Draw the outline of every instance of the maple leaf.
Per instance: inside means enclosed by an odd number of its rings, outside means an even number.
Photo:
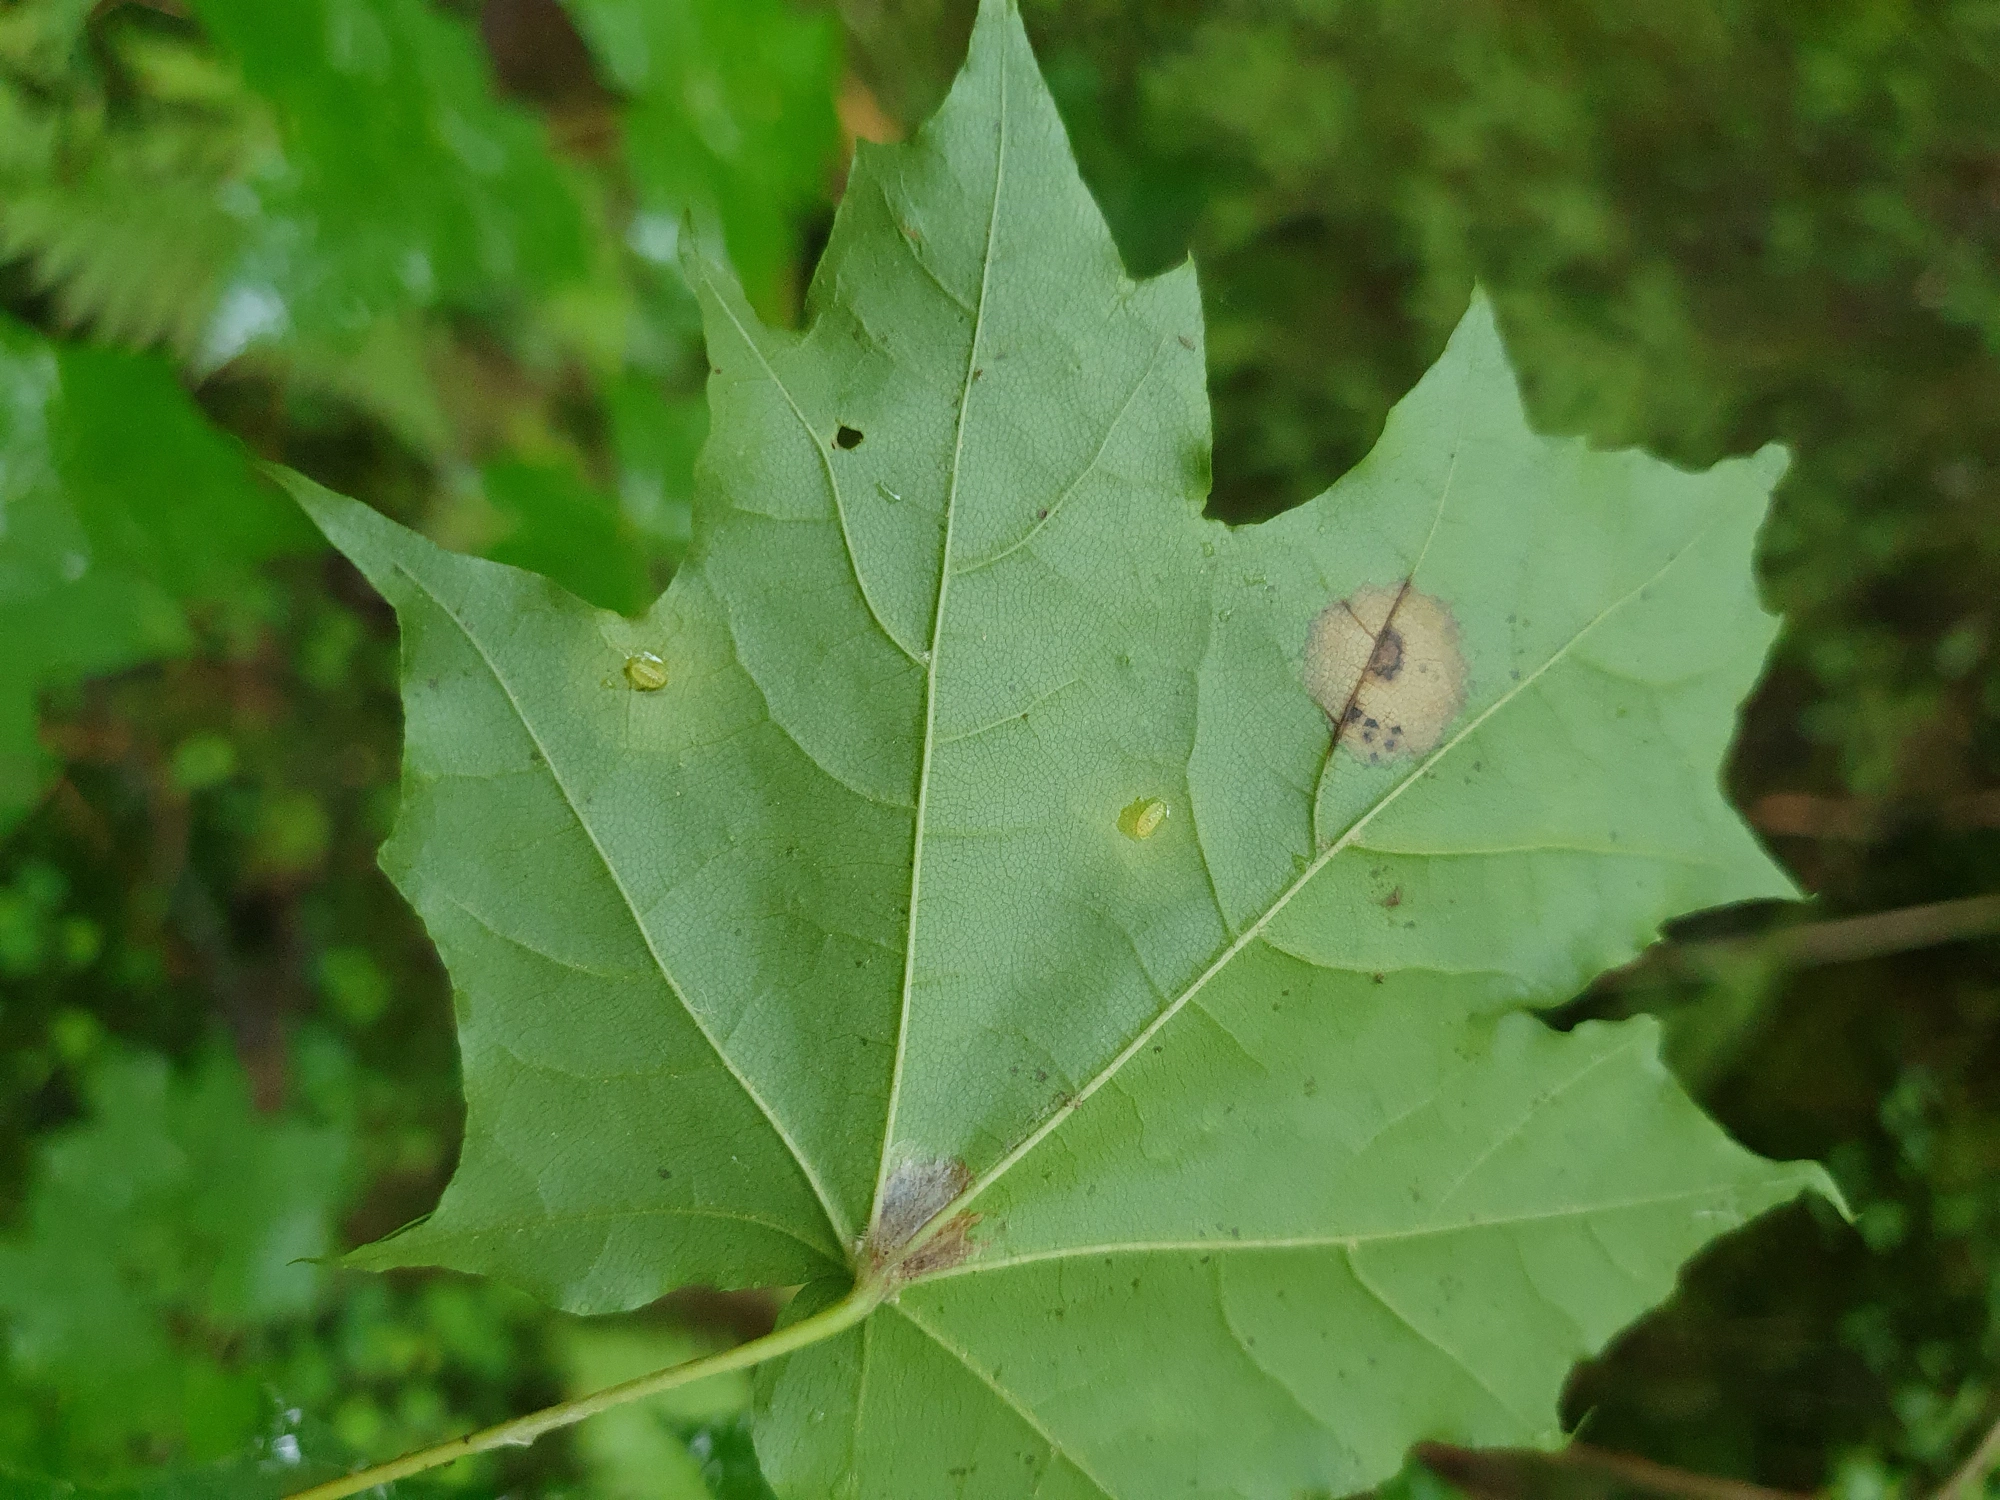
[[[909,145],[861,151],[799,334],[762,327],[726,276],[694,262],[714,371],[693,549],[669,591],[637,621],[591,609],[540,578],[445,552],[298,479],[300,499],[400,611],[408,672],[404,809],[383,861],[422,914],[457,979],[469,1114],[463,1162],[433,1217],[358,1256],[363,1265],[439,1264],[504,1277],[579,1312],[634,1306],[684,1282],[796,1285],[794,1351],[762,1376],[757,1445],[775,1489],[793,1497],[1277,1495],[1358,1489],[1391,1474],[1414,1439],[1552,1444],[1565,1372],[1669,1291],[1678,1264],[1716,1235],[1826,1179],[1816,1167],[1763,1162],[1707,1122],[1661,1066],[1650,1020],[1551,1031],[1523,1008],[1562,999],[1690,909],[1792,893],[1717,790],[1733,716],[1772,638],[1749,569],[1778,451],[1696,473],[1531,432],[1489,310],[1479,302],[1365,461],[1323,496],[1267,524],[1232,530],[1201,516],[1209,469],[1200,305],[1192,268],[1132,282],[1084,186],[1011,4],[985,0],[966,67],[942,111]]]

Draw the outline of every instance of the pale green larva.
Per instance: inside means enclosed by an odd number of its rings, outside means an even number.
[[[661,657],[651,651],[641,651],[627,657],[623,667],[624,676],[633,689],[643,692],[657,691],[667,685],[669,679],[666,665]]]
[[[1158,798],[1141,798],[1128,805],[1119,814],[1117,824],[1119,831],[1129,838],[1138,841],[1150,838],[1161,828],[1168,818],[1170,810],[1167,802]]]

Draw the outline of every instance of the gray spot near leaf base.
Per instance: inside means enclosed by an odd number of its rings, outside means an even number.
[[[864,1262],[875,1267],[896,1260],[910,1240],[972,1185],[973,1176],[963,1162],[955,1158],[906,1158],[895,1167],[883,1188],[879,1212],[864,1249]],[[956,1215],[919,1248],[901,1257],[895,1273],[901,1282],[960,1263],[970,1252],[967,1232],[978,1216],[964,1213]]]
[[[1465,705],[1466,664],[1455,619],[1440,600],[1405,584],[1367,586],[1327,606],[1309,626],[1302,673],[1307,691],[1328,715],[1336,747],[1344,744],[1359,758],[1373,765],[1401,756],[1419,757],[1435,748]]]

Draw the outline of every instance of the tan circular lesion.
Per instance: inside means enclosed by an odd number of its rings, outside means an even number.
[[[1374,765],[1400,756],[1422,756],[1436,747],[1465,705],[1466,663],[1455,618],[1441,601],[1405,583],[1367,586],[1329,604],[1310,624],[1305,647],[1302,677],[1308,692],[1328,716],[1336,746],[1345,744],[1356,756]]]

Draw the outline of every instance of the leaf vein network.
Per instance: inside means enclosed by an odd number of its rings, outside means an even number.
[[[993,552],[969,561],[954,570],[954,576],[965,576],[992,566],[1030,543],[1038,533],[1054,521],[1072,495],[1096,470],[1117,431],[1133,407],[1140,392],[1149,382],[1170,335],[1162,334],[1146,365],[1107,427],[1091,458],[1084,467],[1056,496],[1021,537]]]
[[[1606,605],[1540,666],[1517,681],[1390,788],[1283,888],[1259,918],[1234,938],[1200,974],[1069,1099],[1052,1112],[943,1211],[947,1214],[958,1212],[1004,1176],[1140,1052],[1178,1012],[1270,925],[1289,903],[1333,859],[1357,842],[1368,826],[1468,738],[1568,657],[1596,628],[1650,588],[1702,542],[1720,522],[1719,517],[1706,524],[1649,577]]]
[[[464,620],[417,574],[397,563],[395,568],[447,618],[473,648],[504,695],[573,816],[589,840],[599,862],[618,893],[659,974],[707,1044],[769,1124],[791,1156],[817,1198],[838,1243],[852,1238],[835,1200],[767,1102],[712,1035],[665,962],[622,877],[551,756],[550,751],[505,674]]]
[[[762,349],[725,298],[715,289],[712,276],[703,262],[702,274],[709,282],[710,295],[746,347],[756,359],[775,389],[782,395],[820,459],[850,569],[869,614],[884,637],[912,662],[923,665],[924,656],[904,642],[889,625],[875,600],[855,548],[844,501],[827,442],[813,426],[804,409],[777,372]]]
[[[1076,1454],[1057,1440],[1035,1415],[1031,1407],[963,1350],[923,1320],[910,1308],[899,1303],[895,1309],[903,1318],[961,1365],[1000,1399],[1049,1448],[1051,1468],[1058,1461],[1067,1462],[1107,1500],[1116,1500],[1115,1493],[1086,1467]]]
[[[1421,1341],[1435,1350],[1451,1365],[1460,1371],[1492,1401],[1496,1407],[1508,1417],[1517,1430],[1533,1430],[1534,1425],[1499,1395],[1482,1375],[1459,1353],[1422,1328],[1367,1277],[1352,1249],[1345,1254],[1348,1268],[1355,1281],[1373,1300]]]
[[[923,274],[959,309],[968,317],[977,318],[977,310],[973,304],[946,282],[923,254],[912,235],[904,231],[903,217],[889,196],[887,183],[879,176],[875,176],[875,184],[883,203],[895,226],[895,237],[904,247]]]

